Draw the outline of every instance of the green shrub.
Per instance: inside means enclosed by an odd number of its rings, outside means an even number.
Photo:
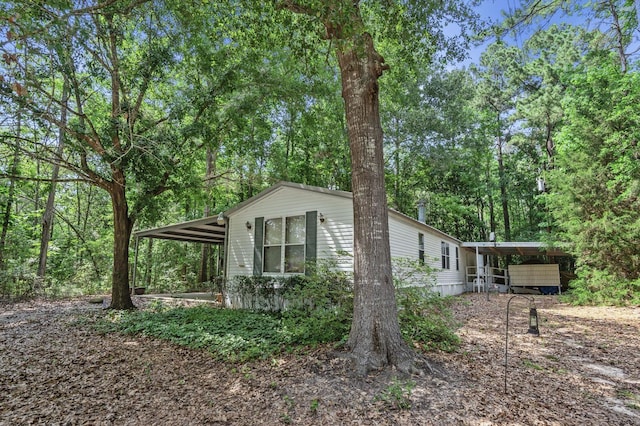
[[[398,288],[396,293],[400,326],[403,337],[409,342],[419,346],[424,350],[436,349],[450,352],[458,347],[460,340],[454,331],[455,327],[455,322],[448,307],[451,299],[441,297],[427,288],[419,287]]]
[[[349,332],[353,310],[353,295],[351,282],[347,275],[337,272],[321,262],[319,268],[312,268],[309,275],[301,275],[289,277],[282,281],[281,294],[285,309],[281,312],[283,325],[291,335],[292,341],[297,344],[308,345],[339,341],[343,339]]]
[[[408,259],[394,259],[394,278],[396,289],[396,296],[401,333],[406,341],[420,347],[424,350],[436,349],[446,351],[454,351],[461,341],[454,331],[455,327],[455,322],[449,308],[451,298],[443,298],[433,291],[434,275],[434,270],[427,265]]]
[[[156,303],[146,311],[122,312],[112,313],[97,326],[103,332],[120,332],[150,336],[167,340],[185,347],[207,349],[217,359],[238,362],[267,357],[282,350],[292,350],[297,346],[339,341],[348,334],[353,310],[351,283],[347,275],[332,271],[327,267],[319,267],[307,276],[294,276],[289,278],[255,277],[238,277],[234,282],[234,291],[241,292],[244,299],[251,306],[266,306],[260,300],[267,300],[267,310],[223,309],[202,306],[190,308],[167,308],[163,303]],[[282,312],[274,312],[273,307],[277,305],[276,296],[286,300],[286,309]]]
[[[582,267],[577,270],[578,277],[570,282],[570,290],[561,298],[567,302],[576,305],[605,305],[622,306],[627,305],[636,306],[640,305],[640,279],[632,280],[624,280],[606,271],[602,271],[587,267]]]
[[[348,336],[353,314],[353,295],[352,282],[349,275],[338,271],[327,263],[319,263],[318,267],[311,269],[309,274],[289,277],[239,277],[234,281],[233,290],[240,292],[249,305],[272,308],[280,304],[286,309],[278,313],[272,310],[221,309],[208,306],[169,308],[161,302],[153,303],[148,311],[112,312],[96,326],[103,332],[119,332],[149,336],[164,339],[183,346],[208,350],[217,359],[234,362],[242,362],[257,358],[265,358],[284,350],[292,350],[300,346],[342,341]],[[449,299],[441,298],[428,287],[411,287],[397,287],[400,325],[404,338],[426,350],[432,349],[453,350],[459,342],[453,331],[453,322],[447,306]],[[266,304],[259,302],[260,298],[270,300]]]

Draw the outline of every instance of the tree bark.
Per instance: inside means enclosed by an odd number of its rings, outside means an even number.
[[[505,237],[505,241],[511,241],[511,235],[510,218],[508,204],[508,199],[505,168],[503,161],[503,153],[502,149],[503,145],[502,137],[499,136],[497,143],[497,157],[499,176],[499,181],[501,197],[501,202],[503,214]]]
[[[374,48],[372,37],[366,31],[354,35],[336,50],[341,74],[348,133],[351,153],[353,203],[354,215],[354,316],[348,342],[355,364],[356,372],[363,375],[370,371],[390,364],[405,372],[413,370],[413,353],[404,341],[400,332],[391,266],[388,223],[388,213],[384,179],[383,136],[379,112],[379,92],[378,79],[386,67],[383,59]],[[359,20],[359,13],[353,19]]]
[[[0,270],[4,270],[4,262],[6,247],[6,239],[11,219],[11,211],[15,196],[15,186],[16,186],[14,178],[10,178],[6,205],[5,203],[2,222],[2,227],[0,231]],[[11,175],[16,176],[19,162],[19,152],[17,147],[14,153],[13,162],[11,168]]]
[[[0,230],[0,271],[4,269],[4,259],[6,247],[6,239],[11,218],[11,211],[15,196],[16,187],[15,179],[12,177],[17,175],[19,162],[19,149],[18,144],[20,140],[21,130],[21,112],[18,110],[16,121],[17,125],[16,132],[16,142],[11,170],[11,177],[9,181],[9,185],[6,205],[5,203],[2,222],[2,227]]]
[[[35,291],[39,290],[46,273],[46,269],[48,246],[51,238],[54,212],[54,208],[56,189],[60,166],[55,162],[52,167],[52,181],[42,219],[42,230],[40,243],[39,262],[36,277],[36,286]],[[69,86],[66,78],[63,85],[60,120],[63,126],[66,126],[67,120],[67,103],[69,96]],[[58,145],[56,153],[58,157],[62,156],[64,145],[64,131],[62,127],[58,131]]]
[[[114,232],[113,270],[112,275],[112,299],[110,308],[115,309],[131,309],[135,308],[131,299],[129,284],[129,246],[133,223],[129,216],[125,190],[125,180],[124,175],[121,170],[113,169],[113,174],[114,182],[111,186],[109,191],[112,201]]]

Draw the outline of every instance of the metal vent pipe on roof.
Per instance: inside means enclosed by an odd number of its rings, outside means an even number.
[[[426,204],[425,200],[421,199],[422,200],[419,200],[417,204],[418,208],[418,221],[422,223],[426,223]]]

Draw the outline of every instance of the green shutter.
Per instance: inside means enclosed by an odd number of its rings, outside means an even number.
[[[315,263],[317,256],[317,211],[310,211],[306,212],[305,249],[305,264]],[[305,274],[310,274],[308,268],[305,268]]]
[[[253,276],[261,276],[263,269],[263,255],[264,217],[256,217],[254,225],[254,248],[253,271]]]

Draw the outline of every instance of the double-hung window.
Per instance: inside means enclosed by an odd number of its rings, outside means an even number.
[[[419,263],[420,265],[424,265],[425,261],[425,251],[424,234],[419,232],[418,237],[418,249]]]
[[[450,247],[449,243],[443,242],[441,242],[441,257],[442,269],[450,269]]]
[[[265,220],[264,225],[264,242],[263,246],[264,254],[263,272],[270,273],[305,273],[305,215],[300,215],[283,218],[274,218]]]

